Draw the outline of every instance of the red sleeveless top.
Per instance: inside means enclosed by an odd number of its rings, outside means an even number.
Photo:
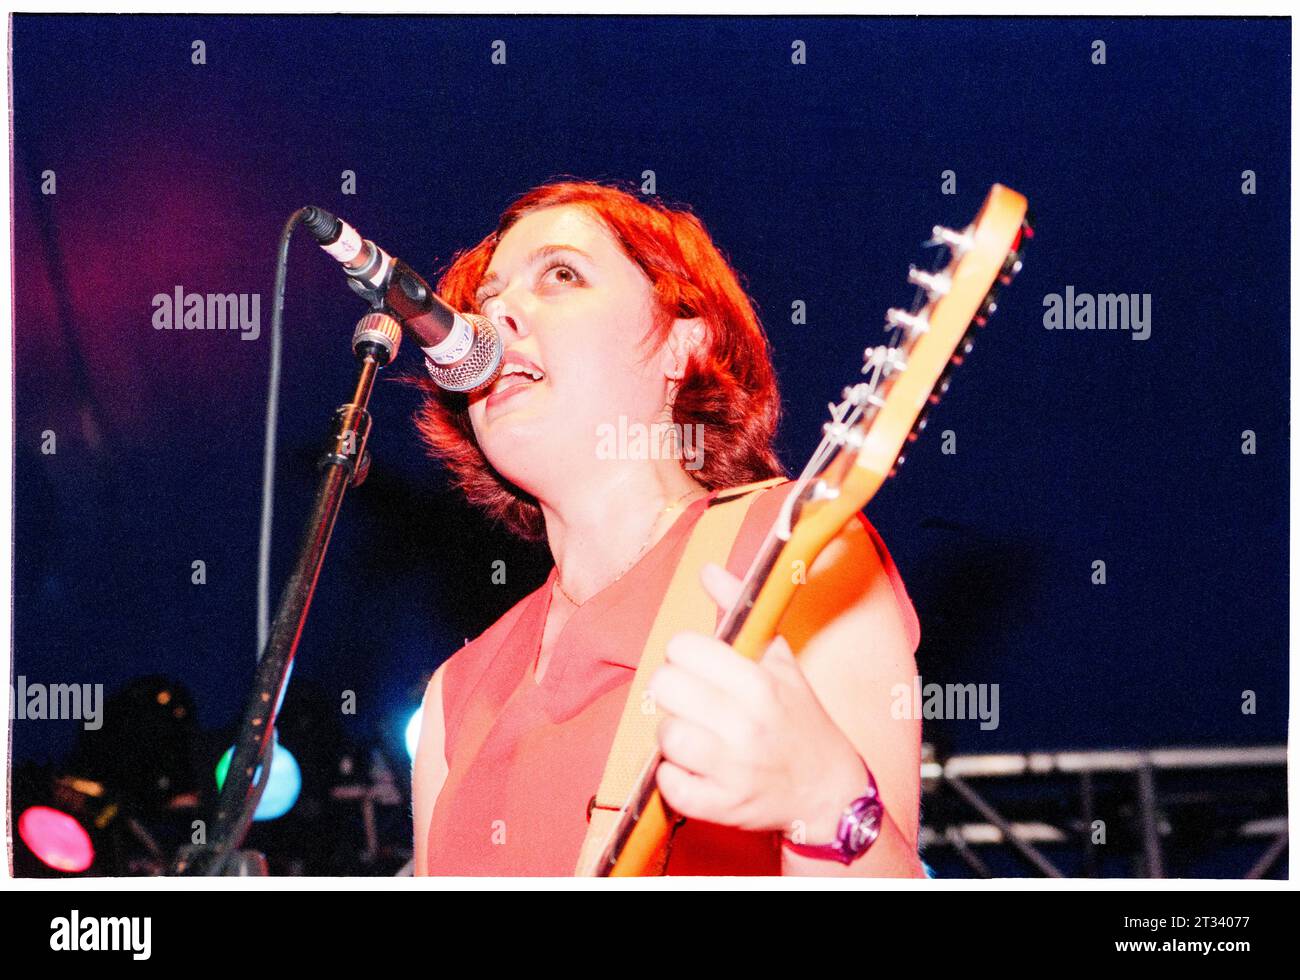
[[[555,568],[541,587],[520,601],[479,637],[456,652],[443,668],[442,688],[447,776],[427,827],[427,861],[424,874],[459,876],[572,876],[587,825],[587,805],[596,792],[641,651],[691,531],[715,493],[688,506],[667,533],[625,574],[574,611],[558,637],[541,684],[534,675],[556,573]],[[668,874],[780,875],[780,846],[776,833],[753,833],[690,819],[675,835]],[[763,491],[752,505],[725,561],[731,573],[743,576],[794,483],[789,481]],[[860,514],[890,580],[914,647],[919,638],[919,625],[899,574],[881,538]]]

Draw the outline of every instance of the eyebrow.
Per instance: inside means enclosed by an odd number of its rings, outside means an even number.
[[[536,249],[527,257],[526,266],[532,266],[541,260],[562,252],[569,252],[574,253],[590,261],[595,262],[593,258],[583,250],[567,244],[547,244]],[[476,301],[485,288],[500,281],[501,277],[496,273],[491,273],[481,279],[473,294]]]

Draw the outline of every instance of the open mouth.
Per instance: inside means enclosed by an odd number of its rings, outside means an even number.
[[[497,381],[492,385],[488,398],[488,405],[496,403],[543,380],[546,375],[541,370],[529,364],[511,362],[506,365]]]
[[[540,370],[523,366],[518,364],[508,364],[492,387],[493,394],[512,388],[530,384],[540,381],[545,376]]]

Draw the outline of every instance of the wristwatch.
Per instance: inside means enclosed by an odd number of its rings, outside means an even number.
[[[802,856],[824,859],[834,859],[848,865],[869,849],[879,835],[883,814],[883,808],[874,778],[867,768],[868,784],[865,792],[846,807],[839,819],[835,839],[832,843],[816,845],[796,843],[783,834],[782,842],[785,847]]]

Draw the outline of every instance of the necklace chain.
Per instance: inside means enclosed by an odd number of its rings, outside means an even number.
[[[698,487],[687,492],[657,513],[646,539],[639,550],[610,581],[605,584],[598,592],[603,591],[621,579],[636,564],[649,548],[654,538],[654,533],[662,515],[676,508],[688,497],[702,489],[708,489]],[[585,603],[577,601],[563,587],[558,570],[554,584],[561,594],[575,607],[581,606]]]

